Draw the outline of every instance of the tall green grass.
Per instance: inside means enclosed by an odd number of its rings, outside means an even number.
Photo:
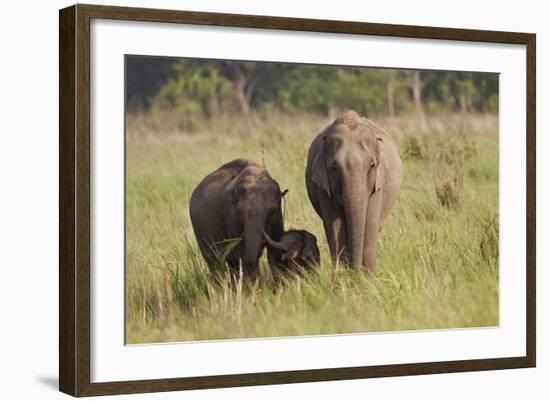
[[[208,123],[198,133],[168,132],[149,126],[145,116],[128,116],[127,134],[126,255],[127,343],[327,334],[381,331],[489,326],[498,325],[498,121],[497,116],[458,114],[418,120],[412,116],[374,120],[391,133],[398,144],[404,163],[404,179],[401,194],[386,223],[379,243],[378,268],[375,278],[342,266],[335,268],[331,263],[321,221],[310,205],[304,183],[306,153],[311,140],[332,119],[313,115],[292,116],[282,115],[234,117]],[[211,275],[199,252],[190,223],[188,208],[191,192],[204,176],[222,164],[235,158],[249,158],[266,167],[283,189],[290,189],[284,201],[285,227],[308,229],[318,236],[322,262],[318,270],[277,280],[272,279],[264,257],[261,262],[261,283],[253,287],[223,271]]]

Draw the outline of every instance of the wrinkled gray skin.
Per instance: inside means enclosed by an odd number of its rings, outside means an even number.
[[[242,240],[229,256],[227,263],[236,273],[241,260],[245,277],[252,280],[257,278],[259,260],[265,245],[262,231],[267,232],[272,238],[279,240],[283,232],[283,223],[281,209],[281,192],[279,186],[266,170],[249,160],[239,159],[225,164],[207,176],[193,191],[190,202],[190,215],[193,228],[202,254],[211,267],[215,262],[214,252],[215,244],[228,239],[241,238]],[[268,260],[271,267],[276,268],[275,253],[268,249]]]
[[[320,252],[317,243],[317,238],[312,234],[305,230],[290,230],[283,233],[279,241],[273,240],[268,234],[264,232],[264,236],[267,242],[267,247],[279,251],[277,259],[283,268],[295,271],[300,271],[318,266],[320,263]]]
[[[323,221],[331,255],[334,261],[341,260],[355,267],[365,268],[372,273],[376,270],[376,258],[378,237],[385,219],[389,213],[399,193],[402,179],[402,164],[395,144],[390,135],[371,121],[361,117],[355,111],[348,111],[340,116],[314,139],[309,149],[305,178],[309,198],[314,208]]]

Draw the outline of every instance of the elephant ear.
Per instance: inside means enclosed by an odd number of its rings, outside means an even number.
[[[239,188],[240,176],[237,176],[227,185],[226,190],[229,195],[230,199],[233,204],[237,204],[239,197]]]
[[[237,212],[237,205],[239,194],[238,195],[239,190],[236,178],[228,184],[226,188],[227,200],[224,204],[223,209],[223,218],[225,226],[226,234],[229,238],[235,238],[240,237],[243,231],[243,225],[241,221]]]
[[[311,166],[311,175],[312,181],[320,187],[331,197],[328,173],[326,163],[324,152],[324,143],[325,137],[323,137],[321,145],[312,159]]]
[[[385,179],[384,167],[382,165],[378,165],[376,169],[375,188],[375,192],[376,192],[380,191],[383,187],[383,186]]]
[[[377,137],[378,145],[377,153],[378,155],[378,162],[376,168],[375,186],[374,187],[376,193],[382,189],[385,182],[385,167],[386,161],[384,156],[381,150],[381,142],[384,140],[380,137]]]

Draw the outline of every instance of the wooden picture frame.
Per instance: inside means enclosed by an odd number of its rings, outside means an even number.
[[[60,234],[59,299],[59,391],[75,396],[86,396],[258,385],[355,379],[410,375],[534,367],[536,360],[536,312],[535,231],[536,206],[535,135],[536,108],[535,97],[536,39],[535,34],[337,21],[149,9],[86,5],[79,4],[60,10],[59,19],[60,68],[59,73],[60,172],[59,213]],[[526,279],[526,356],[358,367],[352,367],[242,374],[94,383],[90,381],[91,345],[90,322],[90,124],[90,22],[93,18],[116,20],[194,24],[199,25],[335,33],[460,41],[470,41],[525,45],[526,49],[527,93],[526,143],[527,147],[527,187],[526,198],[527,210],[525,275]]]

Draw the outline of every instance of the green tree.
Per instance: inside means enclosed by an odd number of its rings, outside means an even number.
[[[482,112],[498,112],[498,75],[489,73],[419,70],[407,70],[286,63],[195,59],[173,59],[133,56],[127,60],[126,83],[127,105],[139,104],[146,108],[150,107],[175,108],[185,115],[194,115],[210,118],[217,114],[240,112],[246,115],[252,110],[269,106],[288,113],[310,112],[327,114],[344,109],[354,109],[363,115],[386,114],[391,115],[414,110],[420,115],[445,111]]]

